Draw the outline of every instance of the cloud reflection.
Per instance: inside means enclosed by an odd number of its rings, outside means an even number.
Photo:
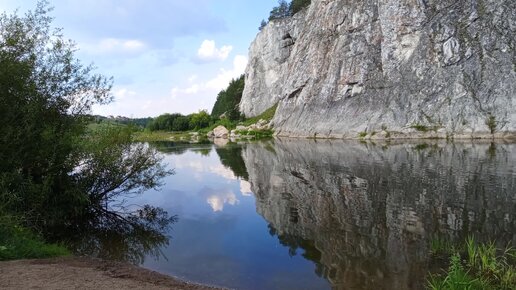
[[[228,204],[233,206],[239,203],[239,201],[236,196],[233,192],[226,192],[228,193],[213,194],[207,197],[206,201],[211,207],[214,212],[222,212],[224,208],[224,204]]]
[[[251,189],[251,185],[248,181],[242,180],[240,180],[240,191],[243,196],[252,196],[253,194],[252,190]]]

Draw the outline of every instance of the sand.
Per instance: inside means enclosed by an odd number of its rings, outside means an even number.
[[[0,262],[0,289],[93,289],[97,290],[104,289],[112,290],[117,289],[183,289],[188,290],[221,289],[191,283],[179,280],[172,277],[124,263],[107,261],[97,259],[78,257],[61,258],[34,260],[23,260]]]

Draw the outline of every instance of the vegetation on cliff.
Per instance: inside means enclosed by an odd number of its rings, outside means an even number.
[[[311,0],[293,0],[289,3],[285,0],[278,0],[278,6],[273,7],[271,11],[268,19],[269,21],[277,19],[281,19],[285,18],[290,17],[301,11],[303,9],[311,4]],[[268,22],[263,19],[258,29],[261,30],[266,26]]]

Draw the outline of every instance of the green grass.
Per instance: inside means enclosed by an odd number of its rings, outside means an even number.
[[[92,122],[87,125],[88,130],[92,131],[96,131],[102,129],[106,127],[112,126],[119,127],[125,127],[128,125],[117,123],[118,122],[103,121],[98,123],[96,122]]]
[[[444,255],[448,256],[455,252],[456,250],[456,246],[450,241],[446,239],[442,238],[432,238],[430,242],[430,250],[433,255]]]
[[[20,259],[47,258],[71,255],[70,253],[65,247],[54,244],[49,244],[43,241],[43,239],[29,230],[18,225],[12,218],[0,217],[0,261]]]
[[[427,132],[431,130],[431,128],[430,127],[419,124],[416,124],[409,127],[412,128],[418,131],[423,132]]]
[[[237,134],[248,136],[253,136],[253,139],[262,139],[269,138],[273,136],[274,132],[273,130],[268,129],[266,130],[250,130],[236,131]]]
[[[477,244],[473,238],[468,238],[463,246],[456,248],[454,246],[442,241],[437,241],[431,243],[432,251],[442,252],[446,253],[446,251],[452,252],[449,267],[446,272],[436,275],[430,275],[428,282],[428,288],[437,290],[474,289],[516,289],[516,252],[514,248],[499,249],[492,243]]]
[[[358,137],[361,138],[365,138],[367,136],[367,132],[365,131],[363,132],[358,133]]]
[[[261,114],[255,117],[249,118],[240,123],[242,124],[240,125],[247,126],[257,123],[260,119],[266,120],[264,121],[270,122],[274,116],[278,105],[276,103],[275,105],[271,107],[265,111]]]
[[[156,131],[150,132],[152,131],[143,130],[145,131],[133,132],[133,140],[137,142],[145,142],[164,141],[185,140],[187,141],[191,139],[191,135],[187,132],[174,132]]]

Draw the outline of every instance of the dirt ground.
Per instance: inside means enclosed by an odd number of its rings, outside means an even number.
[[[112,290],[117,289],[179,289],[192,290],[219,289],[178,280],[171,277],[124,263],[114,262],[88,258],[74,257],[37,260],[25,260],[0,262],[0,289],[93,289],[97,290],[104,289]]]

